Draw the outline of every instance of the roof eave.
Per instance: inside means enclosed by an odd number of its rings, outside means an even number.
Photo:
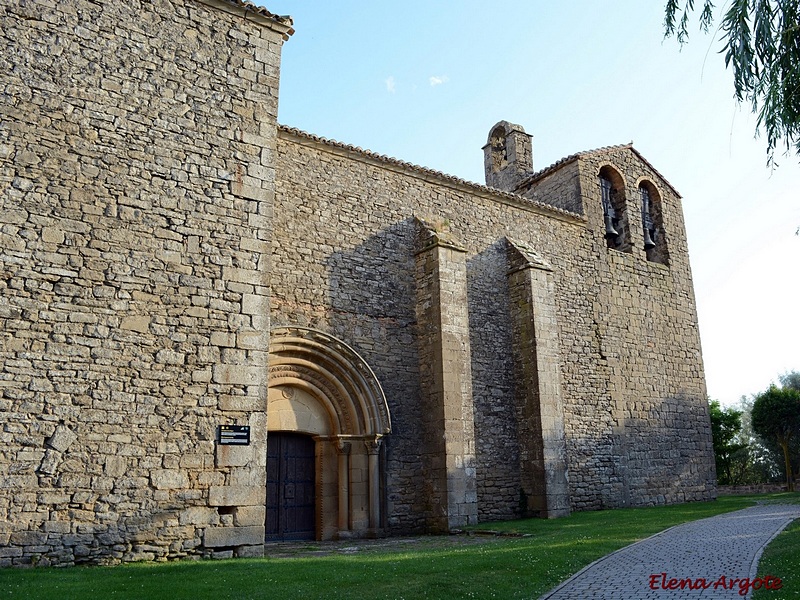
[[[263,26],[267,27],[280,34],[285,41],[294,33],[292,17],[288,16],[281,16],[272,13],[265,8],[243,0],[198,0],[199,2],[220,10],[239,16]]]
[[[529,211],[549,216],[559,220],[576,224],[584,224],[586,220],[585,216],[513,193],[492,188],[424,167],[358,147],[322,137],[291,127],[278,124],[279,135],[289,136],[310,146],[322,148],[335,153],[339,153],[374,163],[386,168],[407,173],[426,181],[437,183],[472,193]]]

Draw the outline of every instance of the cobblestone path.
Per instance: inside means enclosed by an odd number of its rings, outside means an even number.
[[[741,594],[741,579],[765,578],[772,574],[760,572],[757,568],[761,552],[768,542],[793,520],[800,517],[800,505],[762,505],[676,526],[599,559],[553,590],[542,596],[539,600],[635,600],[732,599],[750,598],[752,591],[749,587],[746,595]],[[774,600],[783,598],[779,590],[774,590]]]

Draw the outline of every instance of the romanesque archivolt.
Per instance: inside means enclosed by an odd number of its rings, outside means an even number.
[[[362,357],[343,341],[321,331],[297,327],[279,327],[271,331],[269,378],[270,391],[267,412],[269,445],[276,449],[268,455],[267,539],[291,539],[306,531],[324,539],[374,533],[380,529],[382,521],[380,491],[383,478],[380,455],[383,438],[391,433],[389,410],[380,383]],[[288,500],[285,492],[290,484],[282,478],[282,453],[298,451],[283,448],[300,448],[305,437],[316,458],[308,463],[307,480],[320,482],[308,502],[313,508],[304,522],[283,518],[287,514],[300,514],[294,495]]]
[[[296,386],[313,390],[314,395],[327,405],[337,434],[382,436],[391,432],[391,422],[386,401],[379,382],[365,361],[351,348],[343,342],[323,332],[300,327],[284,327],[271,330],[269,373],[270,386]]]

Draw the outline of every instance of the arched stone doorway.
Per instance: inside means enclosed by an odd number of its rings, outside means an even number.
[[[316,539],[332,539],[355,536],[377,535],[381,528],[381,483],[383,479],[381,453],[382,438],[392,430],[388,407],[379,382],[363,358],[344,342],[323,332],[301,327],[280,327],[272,330],[269,354],[269,388],[267,413],[268,445],[270,436],[284,438],[291,434],[311,436],[315,443],[314,477],[315,513],[314,531]],[[285,510],[297,490],[283,487],[267,501],[267,522],[268,534],[277,514]],[[276,473],[274,444],[271,470]]]

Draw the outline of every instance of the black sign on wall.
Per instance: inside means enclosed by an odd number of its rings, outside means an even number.
[[[220,425],[219,428],[218,443],[221,445],[250,445],[250,426],[234,425]]]

